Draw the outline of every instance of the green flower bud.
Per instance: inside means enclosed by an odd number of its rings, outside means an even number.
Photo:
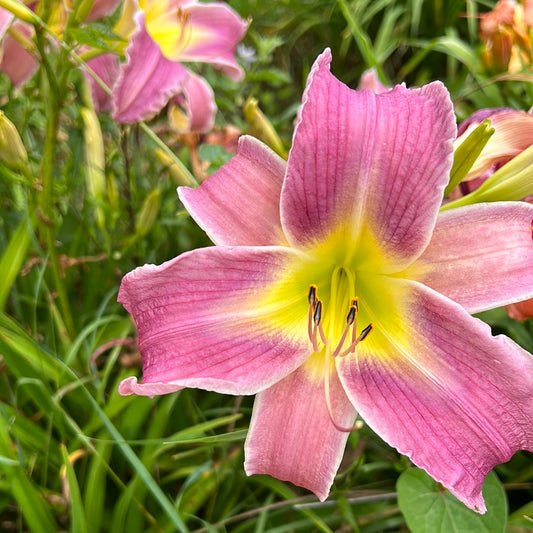
[[[0,112],[0,160],[8,166],[17,170],[22,170],[27,168],[28,158],[27,153],[20,136],[15,126],[5,115],[1,110]]]

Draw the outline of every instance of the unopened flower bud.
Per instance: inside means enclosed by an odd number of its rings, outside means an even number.
[[[256,137],[262,141],[278,154],[285,159],[287,158],[287,154],[279,137],[272,124],[259,108],[257,100],[255,98],[249,97],[245,103],[243,111],[244,111],[244,117],[250,128],[250,134]]]
[[[25,169],[27,166],[28,158],[27,153],[20,136],[15,126],[5,115],[1,110],[0,112],[0,160],[8,166],[18,170]]]
[[[94,203],[95,207],[96,220],[99,227],[105,226],[105,218],[101,203],[105,195],[106,190],[105,167],[105,157],[103,139],[99,121],[97,116],[93,109],[87,108],[82,108],[80,112],[84,127],[84,149],[88,195]]]
[[[159,188],[151,191],[144,201],[136,222],[135,227],[136,237],[144,237],[152,228],[156,220],[159,211],[161,195]]]
[[[169,156],[167,152],[157,147],[154,152],[158,160],[168,172],[174,183],[178,186],[183,186],[194,187],[197,185],[191,179],[191,175],[183,165],[178,163],[174,157],[174,159]]]
[[[0,7],[8,11],[14,15],[19,19],[23,21],[34,25],[40,23],[41,21],[33,11],[26,6],[25,6],[23,2],[15,0],[0,0]]]

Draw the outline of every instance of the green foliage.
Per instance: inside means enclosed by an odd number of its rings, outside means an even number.
[[[467,508],[459,502],[447,491],[422,470],[418,469],[411,469],[404,472],[398,480],[397,485],[399,506],[412,533],[422,533],[429,532],[442,533],[453,531],[464,533],[502,533],[505,529],[507,518],[507,503],[504,489],[495,474],[491,473],[487,478],[483,487],[483,494],[487,507],[487,512],[481,515]]]
[[[205,135],[193,141],[170,130],[164,112],[147,125],[119,126],[105,113],[89,117],[86,82],[71,52],[84,45],[108,51],[119,44],[112,30],[116,17],[80,26],[76,13],[82,3],[76,1],[65,32],[54,36],[38,20],[51,25],[60,0],[40,4],[33,52],[41,67],[25,86],[16,89],[0,74],[1,111],[16,126],[28,154],[27,171],[0,164],[0,514],[2,531],[66,531],[89,533],[204,531],[260,532],[319,531],[445,531],[446,522],[484,524],[485,529],[455,529],[462,531],[502,531],[506,516],[501,486],[493,475],[487,480],[487,518],[474,517],[430,480],[424,478],[367,427],[350,435],[345,457],[329,500],[321,504],[307,492],[266,476],[246,477],[243,470],[243,446],[254,400],[188,389],[160,398],[121,397],[116,390],[121,379],[141,373],[134,326],[116,299],[121,277],[139,264],[163,262],[183,252],[212,244],[179,204],[175,186],[212,173],[231,157],[231,149],[208,143]],[[249,133],[252,127],[242,111],[246,100],[254,98],[280,140],[280,154],[289,150],[294,121],[307,75],[316,56],[328,46],[333,50],[335,75],[354,88],[364,70],[374,66],[384,83],[420,84],[440,78],[449,87],[460,119],[479,108],[503,105],[528,110],[533,99],[532,73],[489,73],[481,60],[477,17],[495,2],[419,0],[278,0],[230,0],[232,7],[251,22],[239,56],[247,77],[237,84],[206,65],[190,65],[209,80],[215,91],[218,108],[215,133],[221,134],[228,125]],[[497,470],[509,500],[509,528],[518,531],[533,527],[533,462],[524,452]],[[533,346],[533,326],[511,320],[502,309],[481,315],[498,332],[505,332],[530,351]],[[424,530],[416,501],[432,509]],[[97,146],[103,144],[105,157],[102,169]],[[525,175],[529,160],[515,170]]]

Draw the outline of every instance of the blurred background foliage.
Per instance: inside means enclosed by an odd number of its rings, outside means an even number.
[[[104,114],[98,115],[105,148],[104,190],[91,193],[87,160],[88,127],[83,115],[83,76],[56,48],[49,51],[48,63],[62,83],[58,94],[50,86],[50,74],[42,67],[22,89],[15,89],[6,76],[0,76],[0,107],[19,132],[29,157],[27,172],[0,165],[0,531],[78,532],[263,531],[408,531],[408,526],[396,499],[396,480],[411,464],[366,428],[352,434],[329,501],[322,504],[304,491],[266,476],[245,477],[243,466],[243,445],[253,400],[191,390],[153,399],[117,395],[119,380],[141,371],[134,326],[116,299],[121,277],[137,265],[163,262],[187,250],[211,244],[179,204],[175,191],[179,180],[158,151],[164,143],[190,168],[193,155],[200,160],[202,171],[209,175],[232,155],[219,145],[209,143],[206,136],[188,137],[172,132],[164,112],[148,124],[160,139],[157,143],[144,127],[119,125]],[[295,116],[312,62],[327,45],[333,49],[333,74],[355,89],[364,70],[375,68],[384,84],[405,82],[409,87],[440,79],[449,87],[460,121],[478,108],[502,106],[528,110],[533,100],[533,73],[526,62],[520,72],[492,71],[483,60],[478,17],[495,6],[493,1],[455,0],[280,0],[275,2],[233,0],[228,3],[251,24],[238,54],[246,73],[244,82],[233,82],[207,65],[194,66],[214,88],[218,106],[215,133],[230,125],[240,132],[254,132],[254,124],[246,120],[242,107],[252,97],[279,135],[284,151],[289,149]],[[489,531],[533,531],[533,475],[532,454],[519,453],[507,464],[496,469],[507,495],[509,518]],[[533,344],[531,322],[514,322],[500,309],[483,315],[496,331],[508,333],[530,351]],[[54,105],[58,112],[57,145],[47,153],[47,130]],[[89,25],[94,35],[104,35],[112,26],[113,17]],[[43,184],[45,172],[54,177],[50,184]],[[43,204],[43,187],[47,187],[48,200]]]

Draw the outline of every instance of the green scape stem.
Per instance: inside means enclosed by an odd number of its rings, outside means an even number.
[[[68,55],[61,50],[57,59],[56,70],[49,62],[45,48],[46,42],[41,28],[36,28],[36,38],[37,48],[40,54],[45,76],[43,76],[43,93],[48,103],[46,107],[46,124],[40,172],[42,190],[38,198],[38,206],[40,211],[39,222],[39,232],[48,252],[53,281],[53,287],[56,292],[65,328],[61,333],[62,337],[69,339],[74,338],[75,330],[68,297],[64,287],[57,250],[55,244],[55,221],[53,201],[53,186],[55,170],[55,159],[57,147],[59,126],[59,117],[63,104],[68,68]]]

